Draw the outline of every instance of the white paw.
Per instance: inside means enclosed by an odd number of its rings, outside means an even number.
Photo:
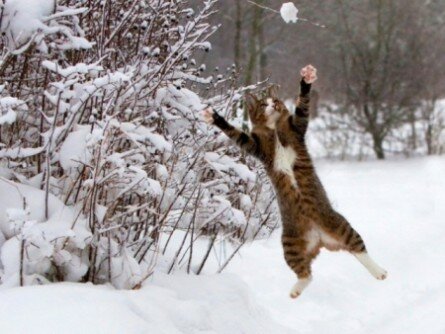
[[[384,280],[386,279],[388,275],[387,271],[382,268],[378,268],[378,269],[373,270],[372,275],[378,280]]]
[[[309,285],[312,280],[312,279],[311,275],[310,277],[303,279],[299,279],[296,284],[295,284],[291,290],[290,295],[290,297],[294,299],[300,296],[305,288]]]
[[[213,124],[214,121],[213,118],[214,113],[212,108],[210,107],[205,109],[204,109],[201,114],[203,119],[205,123],[209,124]]]
[[[382,280],[386,279],[387,275],[387,271],[382,268],[375,262],[371,258],[368,253],[364,252],[362,253],[354,254],[358,260],[362,263],[372,276],[373,275],[377,280]]]
[[[295,299],[299,297],[301,293],[302,292],[295,291],[291,291],[290,296],[292,299]]]
[[[304,80],[307,84],[311,84],[317,80],[317,69],[311,65],[308,65],[301,69],[300,73]]]

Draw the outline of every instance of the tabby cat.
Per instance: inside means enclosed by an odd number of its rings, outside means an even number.
[[[245,100],[253,128],[249,134],[232,126],[221,116],[210,108],[203,111],[203,117],[206,122],[217,126],[242,149],[262,162],[275,189],[280,210],[283,225],[282,238],[285,259],[288,265],[299,277],[290,294],[292,298],[298,297],[311,281],[311,263],[318,254],[322,246],[330,250],[346,250],[355,256],[375,278],[382,280],[386,278],[387,272],[375,263],[368,254],[361,236],[355,231],[344,217],[333,209],[318,177],[305,144],[305,135],[308,127],[310,94],[312,83],[317,79],[315,68],[309,65],[301,70],[300,93],[294,113],[290,113],[282,102],[273,95],[266,98],[260,99],[248,93]]]

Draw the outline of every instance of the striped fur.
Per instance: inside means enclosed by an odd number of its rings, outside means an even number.
[[[218,127],[239,146],[248,153],[261,160],[276,191],[283,226],[282,241],[284,252],[284,257],[288,265],[296,274],[299,280],[291,292],[291,297],[298,297],[311,280],[311,264],[313,260],[319,253],[321,246],[331,250],[345,250],[357,256],[361,263],[378,279],[386,278],[386,272],[374,263],[367,254],[366,247],[361,237],[351,226],[345,218],[334,210],[317,175],[305,143],[305,136],[309,121],[309,108],[311,84],[307,84],[303,78],[300,84],[300,93],[294,113],[290,114],[282,102],[273,97],[274,107],[277,114],[271,115],[269,108],[266,116],[265,109],[270,107],[270,98],[261,100],[251,95],[247,96],[246,103],[253,126],[251,133],[246,133],[232,126],[215,112],[213,116],[214,124]],[[274,117],[278,120],[270,127],[267,117]]]

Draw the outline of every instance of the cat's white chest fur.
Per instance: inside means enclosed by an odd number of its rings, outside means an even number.
[[[281,143],[277,137],[275,151],[274,165],[274,169],[279,172],[282,172],[286,174],[290,177],[292,183],[297,187],[297,182],[294,176],[293,166],[297,158],[296,152],[290,147],[284,147]]]

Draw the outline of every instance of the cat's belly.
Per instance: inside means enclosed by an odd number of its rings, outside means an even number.
[[[298,186],[297,181],[294,176],[293,169],[294,164],[297,158],[296,152],[290,147],[284,147],[277,138],[275,150],[274,165],[274,171],[279,172],[286,174],[289,178],[290,182],[296,187]]]
[[[339,241],[329,235],[320,228],[314,225],[306,234],[305,238],[307,243],[306,247],[306,251],[310,253],[310,252],[317,251],[320,247],[324,247],[330,250],[339,250]]]

